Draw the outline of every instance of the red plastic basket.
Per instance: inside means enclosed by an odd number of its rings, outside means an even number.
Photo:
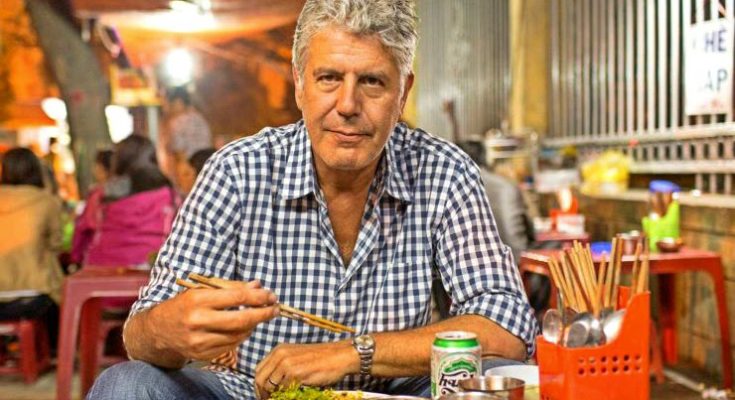
[[[619,335],[615,340],[601,346],[577,348],[568,348],[548,342],[541,336],[537,337],[537,359],[539,367],[541,400],[567,400],[571,399],[618,400],[648,399],[650,382],[649,372],[650,306],[650,293],[646,292],[634,296],[627,308]],[[620,306],[626,304],[630,290],[621,287],[618,301]]]

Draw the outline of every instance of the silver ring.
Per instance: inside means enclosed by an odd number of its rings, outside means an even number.
[[[273,382],[270,378],[269,376],[267,379],[267,382],[271,384],[274,388],[277,387],[278,387],[278,383]]]

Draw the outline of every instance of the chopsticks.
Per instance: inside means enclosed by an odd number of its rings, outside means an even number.
[[[303,322],[309,325],[337,333],[357,333],[354,329],[338,323],[297,309],[283,304],[278,304],[280,312],[280,316]],[[204,288],[210,288],[221,289],[224,287],[212,279],[195,273],[190,273],[188,278],[196,283],[194,283],[178,278],[176,279],[176,283],[189,289]]]
[[[608,260],[603,254],[599,268],[596,272],[589,245],[583,247],[579,242],[575,241],[571,249],[561,252],[556,256],[552,256],[549,261],[549,266],[553,283],[558,289],[566,305],[577,312],[590,312],[598,316],[603,309],[617,309],[618,288],[620,281],[623,250],[623,240],[616,236],[612,241],[612,249]],[[648,290],[649,254],[644,244],[638,243],[635,250],[630,297]],[[639,264],[642,252],[644,258]]]

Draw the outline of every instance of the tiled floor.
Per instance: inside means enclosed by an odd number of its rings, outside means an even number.
[[[37,382],[31,385],[25,385],[21,379],[12,377],[0,377],[0,400],[53,400],[55,397],[55,380],[56,376],[53,370],[42,375]],[[652,400],[690,400],[701,399],[700,395],[675,383],[667,382],[661,385],[652,384],[651,397]],[[76,400],[78,398],[79,386],[78,375],[75,379],[73,393],[77,394]]]

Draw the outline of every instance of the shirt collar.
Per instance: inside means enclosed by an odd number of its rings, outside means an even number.
[[[388,141],[385,149],[384,166],[382,169],[385,173],[384,178],[386,192],[393,197],[399,200],[409,203],[413,203],[413,192],[402,174],[403,170],[397,162],[402,159],[398,156],[400,150],[397,144],[399,142],[405,142],[405,138],[407,127],[402,123],[397,125]]]
[[[285,167],[284,175],[279,192],[279,198],[283,200],[292,200],[300,198],[312,193],[316,194],[318,190],[316,177],[312,159],[311,143],[303,120],[296,124],[297,129]],[[413,194],[403,177],[397,161],[396,136],[402,136],[407,134],[405,125],[398,124],[387,143],[384,152],[384,156],[378,169],[378,174],[383,174],[382,179],[385,184],[385,191],[394,198],[410,203],[413,201]]]
[[[316,193],[317,189],[315,175],[313,167],[311,149],[311,144],[303,119],[296,124],[296,131],[285,166],[283,178],[279,192],[280,199],[285,200],[292,200],[300,198],[312,193]]]

